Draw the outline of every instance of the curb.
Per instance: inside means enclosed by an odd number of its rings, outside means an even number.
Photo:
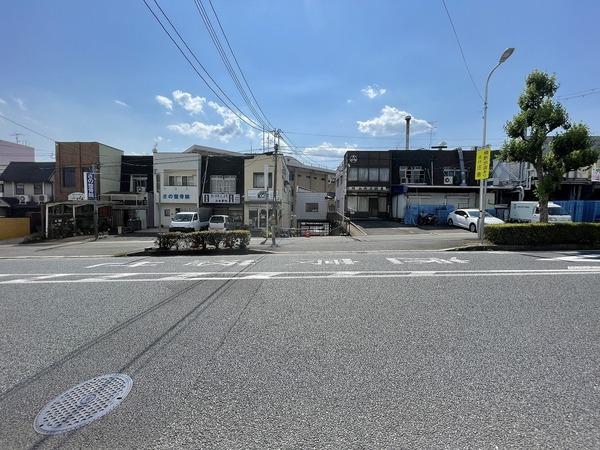
[[[468,245],[445,249],[447,251],[550,251],[569,250],[573,251],[580,250],[600,250],[600,247],[596,246],[585,246],[570,244],[539,246],[519,246],[487,244],[482,245]]]
[[[274,254],[278,252],[268,250],[240,249],[218,249],[196,250],[187,249],[185,250],[179,250],[157,251],[159,250],[152,247],[141,251],[125,253],[119,253],[112,256],[117,257],[146,256],[168,257],[173,256],[234,256],[241,255],[264,254]]]

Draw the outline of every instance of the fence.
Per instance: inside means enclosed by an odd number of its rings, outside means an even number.
[[[0,218],[0,239],[6,239],[13,238],[22,237],[26,236],[30,234],[30,218],[6,218],[2,217],[4,218]]]
[[[445,224],[449,213],[456,208],[452,205],[409,205],[406,210],[404,219],[404,223],[410,225],[417,225],[419,216],[422,214],[426,215],[429,214],[433,214],[436,216],[438,224]]]
[[[570,200],[566,201],[552,201],[561,206],[571,217],[574,222],[600,222],[600,201],[578,200]]]

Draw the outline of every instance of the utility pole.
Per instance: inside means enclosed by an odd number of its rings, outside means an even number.
[[[93,210],[94,218],[94,226],[95,240],[98,240],[99,235],[98,224],[99,219],[98,217],[98,213],[97,190],[97,168],[96,164],[92,164],[92,169],[94,184],[94,199],[93,197],[94,205],[94,212]],[[87,184],[87,179],[86,182]]]
[[[277,246],[276,241],[276,233],[278,222],[277,199],[276,200],[277,188],[278,162],[278,155],[280,134],[280,130],[277,129],[273,131],[274,137],[274,163],[273,186],[272,211],[271,227],[272,241],[271,247]]]

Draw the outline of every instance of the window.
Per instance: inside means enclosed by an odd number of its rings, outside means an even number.
[[[348,181],[357,181],[358,179],[358,169],[356,168],[350,168],[348,171]]]
[[[166,216],[166,217],[170,216],[170,208],[169,210],[168,208],[164,210],[164,216]]]
[[[362,212],[368,212],[369,210],[369,198],[367,197],[357,197],[358,199],[358,206],[357,211]]]
[[[290,181],[294,181],[295,177],[295,173],[293,172],[291,172],[290,175]]]
[[[175,213],[177,214],[181,212],[181,208],[175,208]]]
[[[368,171],[369,171],[368,176],[370,182],[378,182],[379,180],[379,169],[377,168],[369,168]]]
[[[262,172],[257,172],[253,173],[253,187],[256,188],[262,188],[264,189],[265,182],[264,181],[264,173]],[[271,188],[273,183],[272,180],[272,173],[268,173],[268,187]]]
[[[0,193],[4,193],[4,183],[2,182],[0,182]]]
[[[132,175],[131,178],[130,189],[131,187],[131,192],[146,192],[147,190],[147,177],[144,175]]]
[[[23,195],[24,193],[24,184],[22,183],[16,183],[15,186],[15,194],[18,195]]]
[[[225,193],[236,194],[236,175],[212,175],[210,179],[210,193]]]
[[[368,181],[368,168],[358,168],[358,181],[364,182]]]
[[[156,189],[159,193],[160,191],[160,174],[157,174],[156,177]]]
[[[177,176],[169,175],[168,178],[169,186],[195,186],[195,176],[191,175],[185,176]]]
[[[42,194],[42,183],[38,182],[39,183],[34,183],[33,186],[34,191],[34,195],[38,195]]]
[[[62,181],[63,187],[75,187],[76,182],[75,175],[75,167],[63,167],[62,170]]]
[[[446,177],[456,177],[456,176],[460,177],[460,168],[446,167],[443,169],[443,176]]]
[[[300,174],[298,174],[297,177],[300,178],[303,176]]]
[[[305,212],[310,213],[318,213],[319,211],[319,204],[317,203],[306,203],[305,206]]]
[[[379,181],[382,182],[388,182],[389,180],[389,168],[379,168]]]
[[[399,168],[400,184],[413,183],[425,183],[425,173],[421,166],[401,166]]]

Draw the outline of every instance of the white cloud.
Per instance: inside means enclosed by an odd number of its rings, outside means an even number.
[[[359,132],[375,136],[394,136],[399,134],[405,132],[405,116],[411,115],[412,119],[410,123],[411,130],[411,134],[417,134],[429,132],[433,126],[425,120],[418,119],[407,112],[398,110],[397,108],[386,105],[381,111],[381,115],[365,121],[356,121]]]
[[[353,102],[353,100],[352,99],[348,99],[345,101],[349,104]]]
[[[204,104],[206,103],[206,98],[197,96],[195,97],[188,93],[180,90],[176,90],[172,92],[172,94],[174,100],[187,111],[191,114],[196,114],[203,111]]]
[[[126,102],[116,99],[114,100],[113,100],[115,104],[120,105],[118,106],[129,107],[129,106]]]
[[[203,139],[217,139],[223,142],[228,142],[233,138],[245,135],[242,125],[242,121],[232,112],[227,108],[209,100],[208,104],[222,119],[222,123],[216,124],[208,124],[198,121],[168,125],[167,129],[183,135],[190,135],[199,137]]]
[[[156,136],[155,138],[155,142],[159,142],[163,141],[163,137],[161,136]]]
[[[0,104],[2,104],[6,105],[7,103],[4,99],[0,98]]]
[[[13,97],[14,102],[15,102],[22,111],[27,111],[27,108],[24,102],[21,98],[15,98]]]
[[[376,84],[372,84],[374,85],[369,85],[365,88],[361,89],[361,93],[371,99],[382,95],[385,94],[387,90],[383,88],[381,88]]]
[[[324,142],[316,147],[308,147],[304,149],[303,153],[312,157],[312,156],[319,157],[325,159],[338,159],[342,157],[348,151],[355,149],[357,146],[354,144],[349,144],[347,143],[342,146],[335,146],[328,142]]]
[[[155,95],[155,100],[161,105],[170,111],[173,109],[173,101],[168,98],[164,96],[159,95]]]

